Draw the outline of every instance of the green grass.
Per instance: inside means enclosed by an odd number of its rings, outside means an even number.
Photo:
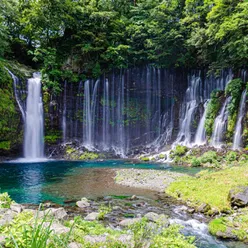
[[[248,186],[248,162],[245,165],[233,167],[216,172],[203,172],[199,173],[197,177],[185,177],[179,178],[169,186],[166,190],[168,194],[186,201],[190,201],[194,206],[198,206],[202,203],[210,204],[211,208],[215,208],[221,211],[228,209],[231,209],[230,203],[228,200],[228,195],[230,190],[239,186]]]
[[[239,212],[239,213],[232,216],[218,218],[213,220],[209,223],[209,230],[211,234],[216,235],[218,231],[225,233],[226,229],[228,228],[233,234],[237,236],[237,238],[241,241],[247,241],[248,239],[248,232],[247,234],[248,226],[248,209],[246,208]]]

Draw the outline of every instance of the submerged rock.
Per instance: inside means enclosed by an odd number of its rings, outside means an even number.
[[[163,226],[165,227],[166,225],[166,227],[169,226],[169,221],[167,217],[163,214],[160,214],[160,215],[153,212],[151,212],[147,213],[144,217],[145,217],[150,221],[157,223],[158,223]]]
[[[244,207],[248,206],[248,187],[240,187],[237,189],[230,190],[228,198],[231,202],[231,204],[234,208],[234,206],[239,207]]]

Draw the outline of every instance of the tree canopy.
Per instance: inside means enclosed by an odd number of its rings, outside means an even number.
[[[229,67],[237,68],[246,67],[248,60],[248,0],[242,0],[113,0],[1,0],[0,13],[0,56],[10,59],[16,59],[23,63],[41,68],[48,76],[49,80],[53,82],[60,78],[72,78],[73,73],[82,78],[90,76],[96,77],[113,68],[123,68],[148,64],[152,64],[158,67],[184,67],[189,68],[206,67],[215,69]]]

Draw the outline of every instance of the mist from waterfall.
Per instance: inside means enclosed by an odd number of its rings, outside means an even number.
[[[242,144],[242,121],[245,115],[246,103],[246,94],[247,94],[246,90],[244,91],[243,92],[241,98],[239,109],[238,117],[235,129],[233,143],[233,149],[236,150],[240,149]]]
[[[28,91],[27,102],[25,127],[24,148],[24,157],[27,159],[38,159],[44,157],[44,128],[43,105],[41,91],[41,79],[39,73],[35,74],[34,73],[34,77],[28,80]]]

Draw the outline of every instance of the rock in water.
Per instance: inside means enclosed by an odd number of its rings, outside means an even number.
[[[228,198],[231,202],[231,204],[234,208],[234,206],[239,207],[244,207],[248,206],[248,187],[238,187],[240,188],[230,190]]]

